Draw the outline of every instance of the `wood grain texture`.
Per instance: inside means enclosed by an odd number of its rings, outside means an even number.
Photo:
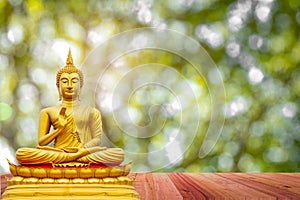
[[[244,185],[231,180],[230,177],[223,177],[219,175],[216,173],[204,173],[200,174],[188,174],[188,177],[189,176],[196,181],[198,185],[204,185],[201,187],[205,187],[207,191],[208,191],[212,194],[214,194],[214,198],[219,199],[226,197],[226,199],[256,199],[256,197],[271,199],[276,199],[276,196],[272,196],[248,187]]]
[[[196,199],[194,200],[203,199],[296,199],[294,200],[300,199],[300,173],[135,173],[130,174],[130,176],[135,177],[134,186],[139,194],[141,200],[153,200],[157,199],[161,200],[166,199],[174,200],[181,199]],[[1,174],[1,195],[7,186],[6,177],[11,176],[7,174]]]
[[[167,174],[160,173],[158,174],[153,174],[153,178],[155,187],[156,195],[156,199],[183,199],[180,193],[172,181]]]
[[[1,182],[1,189],[0,187],[1,191],[1,196],[3,194],[7,186],[7,178],[11,178],[13,176],[10,174],[0,174]]]
[[[282,194],[286,197],[295,198],[300,198],[300,185],[297,185],[296,182],[292,181],[285,177],[281,177],[281,178],[276,174],[263,174],[259,173],[249,174],[245,174],[239,173],[241,174],[235,174],[244,179],[248,179],[255,183],[255,185],[259,185],[264,187],[262,188],[273,190],[271,191],[276,191],[276,194]]]
[[[182,196],[183,199],[207,199],[205,198],[210,197],[213,195],[211,195],[201,187],[200,187],[191,179],[185,174],[181,173],[170,173],[168,175],[178,190]]]
[[[152,173],[140,173],[136,175],[136,178],[134,182],[134,187],[135,187],[137,192],[138,192],[141,199],[147,199],[151,200],[156,198],[156,192],[154,186],[153,176]]]
[[[259,181],[256,179],[257,174],[252,174],[234,173],[232,174],[220,174],[220,176],[227,178],[240,184],[244,185],[248,187],[264,193],[270,196],[270,197],[274,197],[274,196],[278,199],[299,199],[300,197],[300,196],[296,194],[293,192],[291,192],[275,187],[269,180]],[[275,174],[270,173],[269,176],[274,176]]]

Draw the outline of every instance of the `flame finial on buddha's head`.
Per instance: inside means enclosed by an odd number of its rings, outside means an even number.
[[[66,66],[64,67],[75,67],[73,63],[72,52],[71,54],[71,49],[69,48],[68,56],[66,62]]]

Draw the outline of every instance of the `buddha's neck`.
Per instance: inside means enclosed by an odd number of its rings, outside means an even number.
[[[63,100],[62,105],[64,107],[73,107],[79,104],[79,102],[76,98],[76,100],[65,100],[67,99]]]

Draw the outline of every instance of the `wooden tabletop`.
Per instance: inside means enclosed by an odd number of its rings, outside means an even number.
[[[300,173],[218,173],[170,173],[166,174],[162,173],[142,173],[137,175],[134,185],[137,191],[140,195],[141,199],[189,199],[251,199],[300,199]]]
[[[139,194],[141,199],[145,199],[149,200],[156,199],[166,199],[170,200],[183,199],[245,199],[256,199],[260,198],[267,199],[300,199],[300,173],[139,173],[135,174],[130,174],[130,176],[136,176],[134,184],[136,190]],[[1,174],[1,193],[3,193],[7,185],[4,177],[9,175],[5,174]]]

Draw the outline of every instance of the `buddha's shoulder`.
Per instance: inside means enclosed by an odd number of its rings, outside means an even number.
[[[80,104],[80,108],[85,110],[89,110],[87,111],[94,113],[99,113],[99,110],[97,108],[84,104]]]
[[[53,106],[44,108],[39,112],[41,113],[50,113],[59,111],[62,107],[60,106],[62,105],[56,105],[58,106]]]

